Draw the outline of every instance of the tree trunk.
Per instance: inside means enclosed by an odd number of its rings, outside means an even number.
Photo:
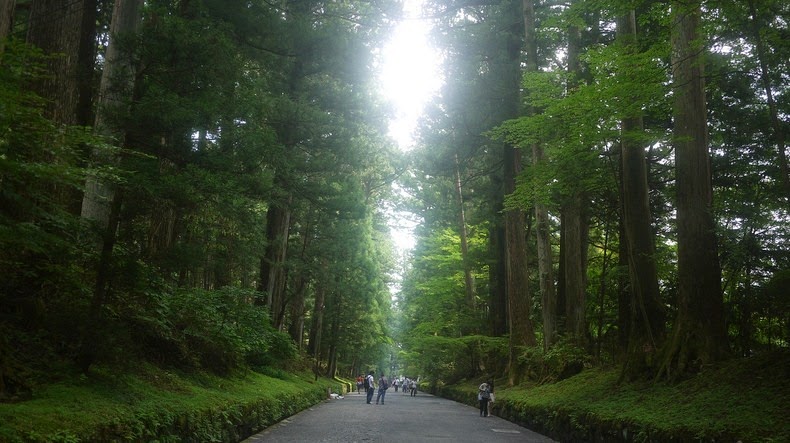
[[[34,88],[38,94],[47,99],[45,113],[55,122],[68,125],[77,125],[76,112],[79,100],[78,73],[80,63],[91,63],[90,61],[79,59],[83,20],[84,1],[32,0],[27,31],[27,42],[43,50],[44,54],[53,56],[46,60],[48,75],[36,80]]]
[[[284,202],[272,204],[267,213],[267,225],[266,229],[267,245],[265,255],[261,262],[261,266],[259,290],[266,293],[266,306],[271,312],[274,327],[279,330],[282,325],[282,320],[279,314],[282,310],[284,302],[285,284],[285,262],[287,255],[287,251],[291,212],[289,206],[293,197],[289,196]]]
[[[565,209],[565,224],[562,229],[565,237],[565,272],[564,276],[566,287],[566,329],[573,342],[580,346],[584,346],[587,341],[586,305],[587,301],[586,291],[587,281],[586,273],[587,245],[587,223],[584,209],[583,198],[579,192],[574,194]]]
[[[631,290],[629,294],[632,298],[629,303],[627,349],[623,370],[623,374],[631,378],[644,373],[655,364],[655,356],[664,334],[665,318],[660,299],[653,236],[651,226],[652,220],[649,202],[648,175],[645,149],[640,140],[643,130],[643,120],[641,114],[623,119],[621,123],[622,130],[621,141],[621,199],[623,203],[623,230],[626,237],[626,247]],[[617,25],[618,39],[626,54],[633,53],[637,47],[637,35],[635,10],[620,18]]]
[[[10,35],[14,22],[14,13],[16,1],[14,0],[0,0],[0,53],[4,52],[4,39]]]
[[[534,346],[536,339],[531,318],[531,303],[526,252],[526,215],[523,210],[511,209],[505,213],[505,245],[506,285],[510,331],[508,375],[510,385],[519,383],[519,375],[517,362],[520,348]],[[506,192],[512,193],[515,188],[515,179],[521,167],[521,149],[505,146],[505,174]]]
[[[97,28],[96,24],[98,19],[97,4],[98,0],[84,0],[83,7],[81,29],[81,37],[79,42],[78,55],[80,62],[77,68],[77,80],[78,98],[76,114],[76,120],[78,125],[88,126],[94,121],[92,105],[93,101],[94,73],[97,45]]]
[[[135,76],[135,64],[131,56],[120,48],[116,40],[119,35],[136,33],[140,25],[143,0],[115,0],[110,30],[110,42],[105,54],[105,63],[100,83],[97,112],[94,125],[97,133],[113,140],[119,146],[123,144],[125,136],[123,129],[114,127],[108,117],[119,108],[127,105],[131,100]],[[88,177],[81,212],[82,218],[95,224],[99,230],[107,229],[110,209],[114,195],[114,188],[112,184],[97,177]],[[97,151],[94,155],[94,162],[101,164],[116,164],[119,160]]]
[[[700,34],[701,1],[686,1],[676,0],[671,3],[672,11],[672,58],[674,93],[674,140],[676,163],[678,252],[678,313],[671,337],[667,344],[659,374],[672,378],[688,372],[695,372],[703,365],[722,359],[727,353],[727,341],[721,285],[721,278],[712,206],[711,170],[709,161],[703,60],[704,36]]]
[[[498,218],[498,221],[492,225],[489,231],[489,246],[494,259],[489,268],[490,304],[491,332],[493,336],[498,337],[505,336],[508,332],[508,302],[506,290],[505,247],[505,234],[504,229]]]
[[[577,345],[582,346],[586,345],[588,335],[586,313],[587,295],[586,291],[587,281],[587,254],[588,232],[587,209],[589,205],[586,201],[585,191],[575,184],[571,188],[571,194],[564,206],[563,228],[560,232],[564,238],[564,275],[560,275],[565,281],[566,330],[569,336]],[[573,25],[568,28],[568,71],[569,75],[568,90],[572,93],[578,86],[578,82],[582,75],[579,57],[581,50],[581,34],[578,26]]]
[[[315,297],[308,346],[309,344],[310,355],[317,360],[318,360],[320,356],[323,322],[323,317],[325,308],[324,304],[325,296],[325,290],[322,285],[318,285],[315,290]]]
[[[475,307],[475,285],[469,258],[468,243],[468,236],[465,216],[463,196],[459,162],[457,152],[455,155],[455,170],[456,174],[455,181],[455,187],[459,205],[459,229],[461,244],[461,251],[465,282],[466,303],[471,312]]]
[[[535,216],[537,243],[538,269],[543,311],[542,310],[544,341],[544,348],[550,347],[556,340],[556,300],[550,239],[550,227],[547,207],[541,202],[535,202]],[[525,37],[526,59],[526,72],[538,72],[538,54],[534,6],[534,0],[523,0],[522,5]],[[533,164],[544,162],[544,155],[542,146],[535,144],[531,147]],[[531,115],[535,111],[528,107],[527,113]]]
[[[289,334],[296,344],[298,349],[301,350],[303,342],[305,313],[305,296],[307,288],[307,283],[308,275],[304,272],[298,272],[294,279],[294,294],[293,298],[289,304],[290,321],[289,328]],[[306,251],[312,238],[312,231],[310,223],[304,225],[301,234],[303,239],[300,253],[300,257],[303,263],[307,260]]]
[[[78,359],[82,370],[86,373],[96,356],[97,326],[102,320],[101,314],[106,295],[106,288],[115,240],[116,227],[121,207],[120,197],[116,195],[114,185],[95,177],[87,179],[81,215],[84,220],[92,223],[101,235],[99,242],[101,256],[98,264],[97,279],[87,323],[82,335],[82,347]],[[137,32],[141,21],[141,12],[144,0],[116,0],[110,27],[110,42],[106,52],[99,93],[99,108],[96,114],[95,129],[97,133],[117,139],[120,146],[125,138],[125,133],[122,129],[113,127],[105,115],[131,102],[135,76],[134,65],[129,57],[118,48],[117,37],[122,34],[132,34]],[[105,155],[94,152],[94,162],[115,164],[119,158],[109,158]]]

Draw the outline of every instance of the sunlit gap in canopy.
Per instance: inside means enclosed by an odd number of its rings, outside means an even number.
[[[382,50],[382,64],[380,74],[380,83],[384,97],[390,102],[393,107],[395,114],[389,125],[390,136],[394,138],[402,150],[412,149],[414,142],[414,133],[417,123],[426,103],[440,86],[442,81],[439,71],[440,54],[430,45],[428,35],[430,28],[429,20],[421,17],[423,0],[404,0],[404,16]]]

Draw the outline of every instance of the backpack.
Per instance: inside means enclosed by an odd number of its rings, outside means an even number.
[[[369,380],[369,376],[366,376],[364,379],[363,384],[363,386],[367,391],[370,387]]]
[[[490,393],[489,386],[485,383],[483,383],[479,388],[479,392],[482,399],[489,399],[490,397]]]
[[[388,389],[389,385],[388,380],[384,377],[383,376],[380,380],[380,383],[379,388],[383,390],[384,390]]]

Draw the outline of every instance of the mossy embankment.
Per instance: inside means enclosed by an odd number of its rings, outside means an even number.
[[[504,380],[495,382],[496,401],[494,405],[494,414],[564,442],[693,442],[788,442],[790,437],[790,351],[786,349],[756,357],[731,361],[705,369],[694,377],[678,382],[619,382],[619,371],[615,369],[588,369],[573,377],[555,383],[507,388]],[[437,394],[472,405],[477,404],[476,389],[480,379],[462,384],[437,388]]]
[[[109,368],[96,368],[89,377],[77,375],[63,376],[61,380],[37,388],[31,398],[13,403],[0,404],[0,442],[64,442],[157,441],[161,442],[202,441],[236,442],[270,425],[326,399],[328,390],[343,392],[348,388],[341,380],[315,379],[311,373],[293,374],[275,369],[261,373],[251,371],[231,377],[221,377],[204,374],[181,374],[147,366],[132,372],[122,372]]]

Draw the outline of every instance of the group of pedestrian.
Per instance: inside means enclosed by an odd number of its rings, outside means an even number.
[[[411,396],[416,396],[417,388],[417,380],[409,378],[410,377],[406,377],[402,380],[403,392],[404,394],[408,393]]]
[[[374,371],[371,371],[362,379],[360,375],[357,379],[358,390],[364,388],[366,392],[366,403],[371,405],[377,386],[378,388],[378,394],[376,397],[376,404],[384,404],[385,396],[387,390],[390,386],[390,382],[383,372],[381,373],[377,382],[374,378]]]
[[[478,389],[478,398],[480,410],[480,417],[489,417],[489,407],[494,401],[494,386],[493,381],[490,380],[481,384]]]
[[[356,378],[357,391],[359,394],[362,389],[366,389],[366,403],[370,405],[378,386],[378,394],[376,397],[376,404],[384,404],[386,391],[390,387],[390,383],[384,373],[381,373],[377,383],[374,379],[374,371],[370,371],[364,378],[361,374]],[[493,381],[490,380],[479,385],[478,390],[478,398],[481,418],[490,416],[489,409],[495,398]],[[416,396],[417,388],[417,380],[407,377],[393,380],[392,385],[395,389],[396,393],[401,386],[404,394],[408,393],[411,396]]]
[[[374,376],[374,371],[370,371],[366,376],[359,375],[356,380],[357,393],[361,393],[363,389],[366,393],[366,404],[372,404],[373,398],[377,390],[376,400],[376,404],[384,404],[386,392],[390,386],[394,386],[396,393],[401,386],[404,394],[408,393],[412,396],[416,396],[417,388],[417,380],[406,378],[399,379],[397,378],[390,382],[383,372],[381,373],[377,381]]]

